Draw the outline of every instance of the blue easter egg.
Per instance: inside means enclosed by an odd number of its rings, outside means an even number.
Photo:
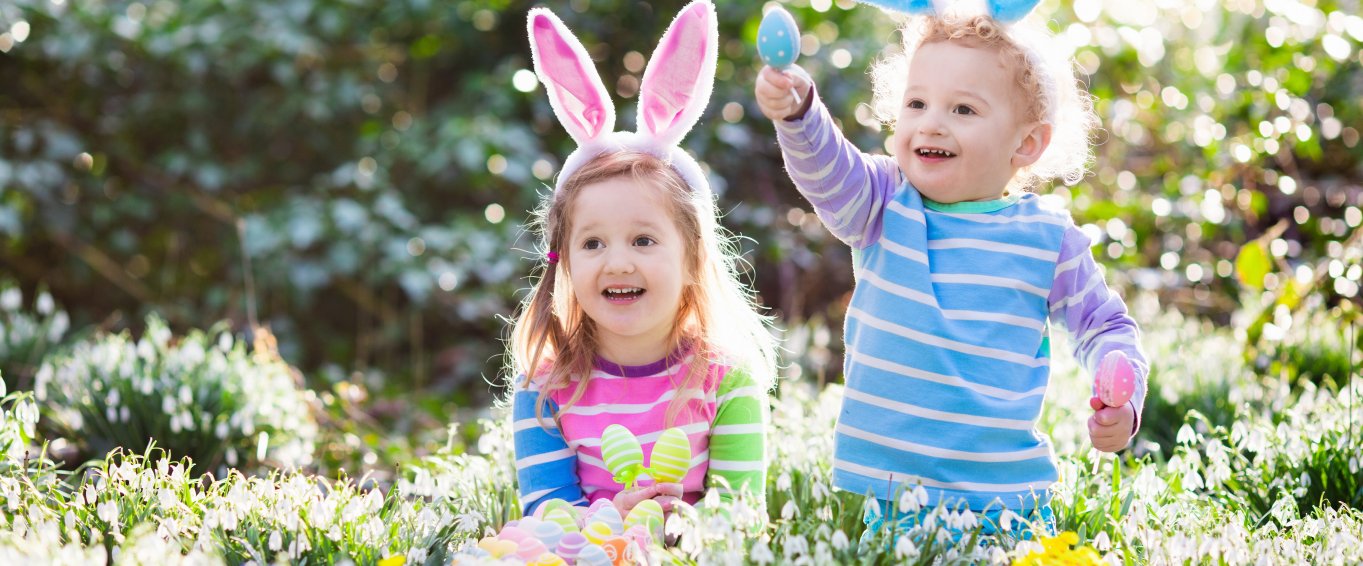
[[[994,18],[1001,21],[1007,22],[1011,22],[1019,20],[1026,16],[1029,12],[1037,6],[1040,0],[989,0],[989,8]]]
[[[758,29],[757,45],[759,54],[766,64],[777,69],[783,69],[794,63],[799,53],[800,43],[799,30],[791,14],[781,7],[774,7],[765,14]]]

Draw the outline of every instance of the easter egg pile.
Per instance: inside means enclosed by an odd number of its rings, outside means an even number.
[[[507,523],[497,535],[485,538],[455,555],[453,565],[482,563],[491,560],[538,566],[566,565],[593,566],[616,566],[634,564],[646,558],[647,549],[656,541],[661,542],[664,511],[656,501],[646,500],[638,504],[624,518],[609,499],[598,500],[582,514],[570,504],[560,499],[546,501],[532,516]]]

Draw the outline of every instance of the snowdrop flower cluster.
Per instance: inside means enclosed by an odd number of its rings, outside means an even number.
[[[152,440],[177,455],[188,455],[204,466],[249,466],[263,460],[283,469],[309,465],[318,431],[309,406],[315,396],[300,386],[296,372],[267,347],[250,352],[227,331],[194,332],[174,340],[165,322],[154,316],[147,318],[147,330],[138,341],[125,332],[79,343],[67,354],[51,358],[38,370],[36,388],[38,399],[50,410],[56,430],[98,452],[117,446],[140,450]]]
[[[44,355],[61,343],[69,328],[70,322],[67,313],[58,307],[50,294],[44,290],[39,291],[31,311],[23,309],[23,292],[12,283],[0,283],[0,368],[8,368],[12,375],[4,376],[11,388],[23,387],[29,388],[33,385],[28,382]]]

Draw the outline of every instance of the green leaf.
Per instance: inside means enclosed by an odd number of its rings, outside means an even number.
[[[1241,248],[1235,260],[1235,272],[1241,283],[1258,291],[1264,288],[1264,277],[1272,271],[1272,262],[1266,245],[1259,241],[1251,241]]]

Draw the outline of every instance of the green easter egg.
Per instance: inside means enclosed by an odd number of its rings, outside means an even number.
[[[679,482],[690,469],[691,461],[691,446],[687,436],[680,428],[668,428],[659,438],[652,450],[650,458],[650,476],[659,482]]]
[[[642,525],[656,537],[660,536],[664,518],[664,512],[661,505],[656,500],[644,500],[633,508],[624,522],[625,531],[636,525]]]
[[[555,508],[545,513],[543,520],[555,523],[562,527],[565,533],[574,532],[579,532],[580,530],[575,519],[576,512],[571,509]]]
[[[575,511],[572,505],[565,500],[556,498],[546,501],[538,507],[534,515],[537,519],[546,519],[548,514],[555,509],[563,509],[571,513]]]
[[[616,424],[612,424],[606,428],[602,435],[602,449],[603,459],[611,473],[619,476],[633,466],[642,466],[643,459],[641,446],[637,438],[626,427]]]

